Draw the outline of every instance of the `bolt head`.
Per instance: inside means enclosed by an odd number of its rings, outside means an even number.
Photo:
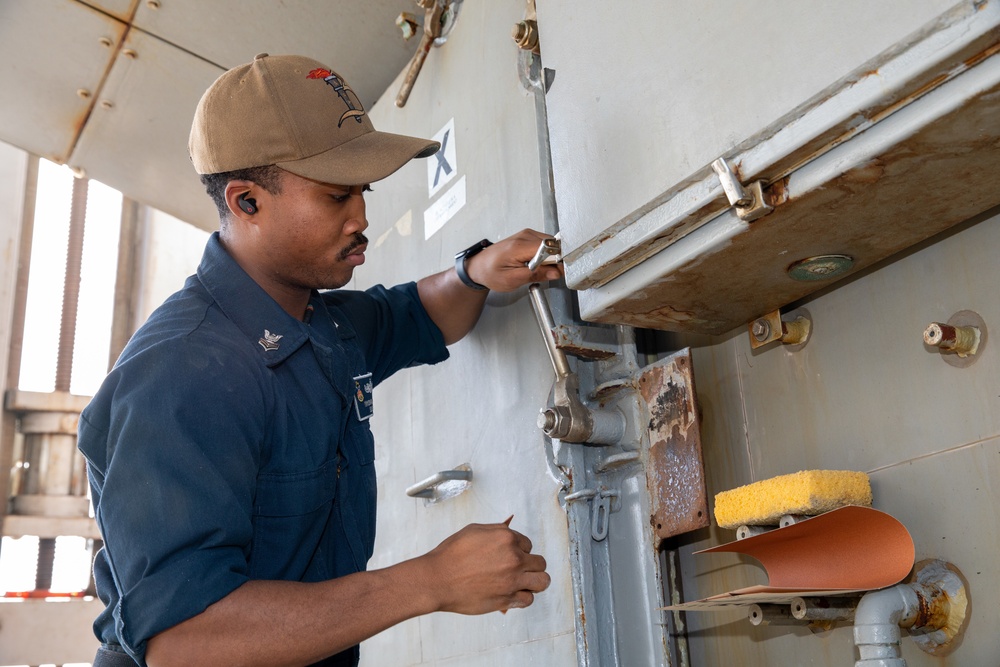
[[[551,431],[555,427],[557,420],[554,410],[550,409],[543,409],[539,414],[537,420],[537,424],[539,428],[547,433]]]
[[[763,318],[759,318],[753,322],[751,329],[751,333],[758,342],[762,342],[770,336],[771,332],[771,328],[769,322]]]

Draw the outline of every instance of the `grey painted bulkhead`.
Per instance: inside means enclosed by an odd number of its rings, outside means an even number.
[[[452,358],[443,365],[404,372],[376,389],[376,462],[379,478],[379,523],[373,568],[422,553],[467,523],[501,521],[513,513],[512,527],[528,535],[547,562],[553,585],[528,609],[471,618],[437,614],[406,622],[364,644],[363,665],[522,665],[669,665],[660,568],[649,517],[651,510],[643,467],[633,464],[595,472],[600,461],[622,450],[548,441],[535,425],[539,409],[549,404],[554,375],[525,289],[511,294],[492,294],[476,331],[451,349]],[[510,0],[500,3],[463,3],[456,26],[444,45],[431,51],[404,109],[393,106],[402,75],[370,112],[376,128],[431,137],[453,119],[454,179],[429,198],[427,164],[412,163],[385,182],[375,184],[368,208],[371,265],[357,271],[356,285],[390,284],[451,267],[455,252],[484,237],[497,240],[526,227],[556,232],[542,103],[525,79],[540,80],[539,68],[510,41],[510,28],[526,15],[523,1]],[[575,363],[584,396],[599,383],[628,376],[637,370],[631,331],[604,326],[585,337],[616,345],[620,353],[606,362]],[[470,489],[458,496],[432,505],[404,495],[404,489],[438,472],[468,463],[474,472]],[[424,211],[452,196],[464,183],[466,203],[437,233],[425,238]],[[641,432],[635,395],[627,391],[605,401],[630,414],[624,448],[644,451],[649,441]],[[572,303],[565,288],[546,288],[558,324],[572,324]],[[606,538],[594,539],[594,493],[609,493]]]
[[[512,294],[493,294],[474,333],[450,348],[451,358],[442,365],[406,370],[375,389],[376,466],[378,473],[378,533],[372,569],[424,553],[468,523],[500,522],[513,514],[512,528],[526,534],[546,559],[553,584],[528,609],[470,617],[451,614],[435,614],[406,622],[366,642],[361,649],[363,666],[540,664],[554,667],[576,665],[573,604],[566,516],[557,499],[562,483],[551,471],[543,436],[534,421],[547,398],[554,376],[524,289]],[[543,229],[534,96],[519,83],[517,49],[508,36],[512,25],[523,17],[523,2],[464,3],[454,29],[444,45],[432,49],[404,109],[393,105],[403,73],[368,113],[379,130],[431,137],[454,118],[454,130],[447,139],[456,150],[456,177],[430,198],[426,161],[414,161],[384,182],[376,183],[367,199],[370,243],[366,264],[356,272],[356,285],[391,284],[420,277],[452,267],[455,253],[485,237],[496,241],[527,227]],[[405,489],[435,473],[468,463],[474,472],[471,487],[461,495],[432,505],[405,495]],[[424,210],[452,194],[464,178],[467,202],[438,232],[425,240]]]

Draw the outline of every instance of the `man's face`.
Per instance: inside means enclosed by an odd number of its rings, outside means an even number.
[[[282,171],[280,193],[268,195],[267,201],[259,201],[261,218],[257,222],[259,247],[267,258],[263,267],[267,279],[292,288],[329,289],[342,287],[350,281],[354,268],[364,263],[367,240],[362,233],[368,225],[363,194],[368,186],[342,186],[318,182]]]

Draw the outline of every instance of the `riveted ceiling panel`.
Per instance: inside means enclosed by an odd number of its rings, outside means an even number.
[[[115,62],[69,163],[84,170],[89,177],[108,183],[148,204],[205,229],[216,229],[218,220],[214,207],[202,188],[188,155],[187,143],[191,120],[201,93],[223,72],[220,68],[140,31],[132,30],[126,39],[123,49],[134,51],[135,57],[120,56]]]
[[[315,0],[240,0],[236,2],[205,2],[201,0],[159,0],[153,3],[140,2],[134,22],[136,27],[227,69],[251,61],[257,53],[305,55],[317,59],[346,77],[364,105],[370,106],[405,66],[416,49],[417,38],[405,43],[394,19],[403,11],[423,15],[413,0],[368,0],[364,2],[341,0],[319,2]]]
[[[133,13],[135,6],[142,2],[150,1],[155,3],[159,0],[76,0],[115,17],[123,21],[129,21]]]
[[[187,136],[193,112],[204,90],[226,69],[251,60],[258,53],[296,53],[314,57],[343,73],[366,106],[372,105],[410,61],[418,40],[404,41],[394,23],[400,12],[423,13],[412,0],[326,0],[33,0],[0,0],[0,140],[57,162],[68,162],[129,196],[205,228],[214,229],[218,220],[187,157]]]
[[[58,162],[66,161],[81,127],[85,122],[97,91],[114,55],[114,47],[121,39],[127,25],[83,4],[64,0],[4,0],[0,5],[0,90],[4,90],[0,104],[0,140]]]

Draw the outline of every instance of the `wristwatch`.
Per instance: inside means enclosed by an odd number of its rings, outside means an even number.
[[[492,244],[490,240],[484,239],[475,244],[455,254],[455,270],[460,280],[468,287],[474,290],[484,291],[489,288],[472,280],[467,273],[465,264],[467,260]]]

